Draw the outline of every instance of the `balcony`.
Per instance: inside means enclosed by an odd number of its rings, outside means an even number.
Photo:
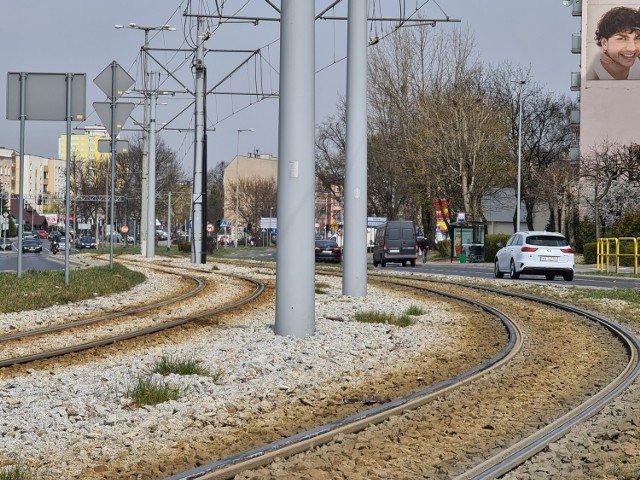
[[[576,54],[580,54],[581,52],[581,34],[572,34],[571,53]]]
[[[582,14],[582,0],[573,0],[572,7],[572,15],[575,16],[581,16]]]
[[[580,111],[578,110],[572,110],[570,113],[570,125],[575,127],[580,125]]]
[[[579,147],[573,146],[569,148],[569,160],[572,162],[579,162],[580,158],[580,152]]]
[[[581,83],[581,79],[580,72],[571,72],[571,91],[580,91]]]

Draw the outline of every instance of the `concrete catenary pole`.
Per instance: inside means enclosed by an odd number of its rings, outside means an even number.
[[[147,223],[146,227],[147,237],[147,245],[146,258],[154,258],[155,252],[155,221],[156,217],[155,210],[156,188],[156,114],[157,92],[151,84],[150,102],[149,127],[149,154],[148,183],[148,196]]]
[[[366,239],[367,217],[367,69],[367,0],[350,0],[348,6],[347,69],[346,144],[345,176],[344,255],[343,294],[353,296],[365,296],[367,292],[367,252]]]
[[[146,258],[147,250],[147,235],[149,196],[148,194],[149,188],[149,100],[148,55],[149,39],[148,40],[149,30],[145,28],[144,33],[143,64],[143,117],[142,140],[142,167],[141,190],[141,219],[140,228],[141,252]]]
[[[203,149],[204,127],[204,78],[205,74],[204,57],[204,50],[203,17],[198,17],[197,22],[197,48],[194,62],[195,78],[195,135],[194,158],[193,189],[193,208],[192,212],[193,226],[193,237],[191,253],[192,253],[191,260],[193,264],[204,264],[205,260],[206,252],[203,253],[202,243],[203,239],[203,198],[202,194],[203,176],[207,173],[203,171]]]
[[[314,69],[315,65],[314,45],[315,35],[314,2],[295,0],[281,0],[281,23],[279,123],[278,186],[277,200],[278,236],[276,275],[276,310],[275,331],[277,335],[300,337],[311,336],[315,330],[315,294],[314,227],[315,168],[314,157],[315,112],[314,103],[315,77]]]

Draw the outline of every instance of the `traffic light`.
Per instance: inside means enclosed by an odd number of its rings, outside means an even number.
[[[221,219],[217,219],[216,224],[217,231],[218,230],[220,230],[221,226]]]
[[[39,194],[38,197],[37,203],[38,205],[42,205],[43,201],[43,198],[41,194]]]
[[[252,225],[250,221],[247,225],[247,233],[250,234],[252,233]]]

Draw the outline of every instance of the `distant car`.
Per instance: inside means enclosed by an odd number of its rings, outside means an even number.
[[[42,246],[40,241],[35,239],[27,239],[22,241],[22,253],[42,253]]]
[[[79,249],[87,248],[88,249],[96,249],[97,247],[97,242],[95,238],[93,237],[87,236],[83,236],[85,237],[81,237],[76,240],[76,248]]]
[[[43,230],[39,230],[38,233],[38,238],[41,239],[48,239],[49,237],[49,235],[47,231]]]
[[[501,279],[508,271],[511,279],[517,279],[522,275],[544,275],[547,280],[553,280],[557,275],[561,275],[565,281],[572,281],[574,277],[574,250],[570,245],[567,239],[560,233],[543,231],[524,231],[513,234],[505,245],[497,244],[500,248],[496,254],[494,262],[494,276]]]
[[[10,252],[12,249],[12,242],[3,238],[0,238],[0,250],[5,251],[9,250]]]
[[[156,236],[158,240],[167,240],[168,236],[167,232],[166,232],[163,230],[156,230]]]
[[[331,262],[340,263],[342,258],[342,250],[337,243],[337,242],[329,240],[315,240],[315,262],[324,261]]]

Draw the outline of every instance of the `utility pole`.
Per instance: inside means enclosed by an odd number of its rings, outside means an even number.
[[[203,213],[203,177],[207,173],[203,171],[204,159],[203,155],[205,122],[204,115],[205,85],[204,84],[206,68],[204,64],[204,41],[209,37],[203,31],[204,18],[199,16],[197,20],[197,48],[193,67],[195,71],[195,135],[193,189],[192,197],[193,199],[192,216],[193,221],[192,264],[206,264],[206,251],[203,247],[204,231],[204,225],[205,219]]]
[[[142,153],[141,208],[140,236],[141,246],[141,252],[144,256],[147,251],[147,245],[148,237],[147,233],[149,201],[149,105],[150,94],[149,93],[149,74],[148,65],[149,31],[175,31],[176,29],[167,24],[159,26],[141,26],[134,23],[130,23],[126,26],[120,25],[113,26],[118,29],[124,28],[137,29],[144,31],[144,45],[142,49],[143,71],[143,93],[144,97],[143,104],[144,112],[143,117],[142,140],[143,144]],[[154,228],[151,230],[155,236],[155,218],[153,218]],[[155,241],[153,243],[155,247]]]

